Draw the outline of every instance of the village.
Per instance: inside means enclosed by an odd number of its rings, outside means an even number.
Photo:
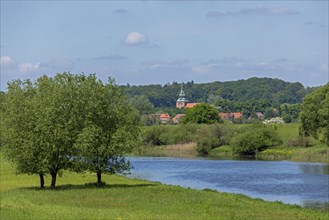
[[[189,102],[189,101],[186,97],[185,93],[183,89],[183,83],[181,86],[181,90],[179,94],[179,96],[176,102],[176,108],[179,109],[189,109],[193,108],[199,104],[201,104],[202,103]],[[181,118],[182,118],[186,115],[181,113],[174,115],[176,116],[172,117],[167,113],[163,112],[165,113],[157,114],[155,115],[158,120],[159,120],[161,124],[170,124],[168,123],[175,124],[179,124]],[[243,113],[241,112],[220,112],[218,116],[219,117],[223,120],[227,120],[231,121],[234,119],[239,119],[243,118]],[[256,115],[258,119],[264,119],[264,113],[262,112],[255,112]]]

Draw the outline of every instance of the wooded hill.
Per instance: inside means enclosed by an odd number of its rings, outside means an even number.
[[[197,84],[192,81],[190,82],[184,83],[184,91],[190,102],[205,102],[217,105],[222,105],[224,101],[227,105],[231,103],[243,103],[252,101],[255,102],[261,102],[268,106],[277,107],[284,103],[293,104],[301,103],[304,96],[315,89],[313,88],[305,88],[301,83],[297,82],[291,83],[279,79],[265,78],[257,78],[255,77],[244,80],[221,82],[217,81],[209,83],[205,83]],[[130,98],[137,96],[146,96],[155,107],[174,107],[180,91],[181,85],[176,82],[160,85],[147,85],[131,86],[128,84],[122,87],[126,95]]]

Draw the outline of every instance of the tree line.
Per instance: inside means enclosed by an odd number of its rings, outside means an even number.
[[[297,82],[293,83],[284,81],[279,79],[265,78],[258,78],[254,77],[246,80],[240,80],[236,81],[204,83],[198,84],[193,81],[184,84],[184,90],[187,97],[191,102],[201,102],[213,104],[223,101],[230,101],[242,103],[254,100],[265,100],[266,105],[277,107],[285,103],[292,104],[301,103],[304,96],[314,90],[314,88],[305,88],[301,83]],[[145,95],[148,98],[154,107],[174,107],[180,91],[180,84],[173,82],[172,84],[168,83],[164,85],[143,85],[135,86],[127,85],[121,86],[128,98]]]
[[[217,82],[197,84],[192,81],[184,84],[184,88],[187,98],[192,102],[206,103],[215,105],[220,112],[242,112],[244,119],[257,118],[256,112],[264,112],[265,118],[282,117],[286,123],[297,121],[300,110],[300,106],[304,97],[316,88],[306,88],[299,82],[292,83],[277,79],[265,78],[249,78],[251,79],[226,82]],[[166,112],[173,116],[179,113],[184,113],[184,109],[175,109],[175,105],[180,89],[180,84],[173,82],[172,84],[168,83],[164,85],[153,85],[131,86],[132,85],[121,86],[124,92],[131,101],[134,106],[138,109],[141,116],[159,112]],[[236,120],[237,123],[248,123],[248,120]]]

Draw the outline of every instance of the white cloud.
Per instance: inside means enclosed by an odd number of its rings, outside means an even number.
[[[130,34],[129,32],[123,41],[124,44],[129,45],[133,45],[148,44],[149,42],[149,40],[142,34],[138,32],[130,32]]]
[[[14,63],[13,59],[11,57],[7,56],[1,56],[1,67],[8,67],[13,65]]]
[[[23,73],[30,73],[38,71],[40,68],[40,63],[33,64],[31,63],[23,63],[18,66],[20,72]]]

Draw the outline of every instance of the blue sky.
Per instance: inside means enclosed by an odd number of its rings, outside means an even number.
[[[118,84],[164,84],[175,81],[181,82],[193,80],[198,83],[244,79],[251,77],[271,77],[293,82],[299,81],[306,86],[316,86],[328,83],[328,1],[5,1],[1,0],[1,90],[6,90],[6,82],[15,79],[35,79],[44,74],[51,76],[58,72],[69,71],[76,73],[95,73],[100,79],[105,80],[110,76],[115,78]]]

